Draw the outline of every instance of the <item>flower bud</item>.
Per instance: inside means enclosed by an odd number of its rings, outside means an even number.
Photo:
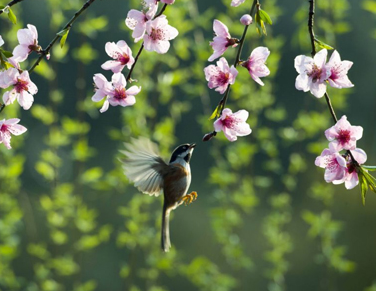
[[[213,132],[205,134],[202,140],[205,142],[211,140],[216,134],[216,133],[214,130]]]
[[[159,0],[163,3],[168,4],[172,4],[176,1],[174,0]]]
[[[248,14],[243,15],[240,19],[240,22],[244,25],[248,25],[252,24],[253,21],[251,16]]]

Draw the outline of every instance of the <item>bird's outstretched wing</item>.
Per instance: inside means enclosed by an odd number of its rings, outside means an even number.
[[[131,143],[125,143],[125,150],[119,151],[127,157],[124,159],[119,159],[123,164],[124,173],[134,184],[139,190],[146,194],[158,196],[163,187],[163,179],[162,174],[168,167],[167,165],[159,155],[157,145],[153,143],[148,139],[143,137],[136,139],[132,139]]]

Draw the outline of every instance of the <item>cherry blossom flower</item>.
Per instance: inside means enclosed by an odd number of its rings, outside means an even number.
[[[0,34],[0,48],[4,43],[4,42]]]
[[[143,36],[145,49],[149,51],[155,51],[158,53],[163,54],[167,52],[170,46],[169,40],[175,39],[178,34],[178,30],[172,26],[168,25],[168,21],[165,15],[161,15],[155,19],[146,23],[146,32],[148,33]]]
[[[331,148],[324,149],[320,156],[317,157],[315,161],[315,165],[319,167],[324,168],[325,170],[324,178],[326,182],[330,183],[336,180],[341,180],[345,177],[347,165],[345,158],[340,154]]]
[[[265,84],[261,81],[260,77],[264,77],[270,74],[270,72],[265,63],[270,53],[269,49],[265,47],[256,47],[252,52],[250,56],[247,61],[243,62],[241,65],[246,68],[247,68],[253,80],[254,80],[259,84],[262,86]]]
[[[348,78],[347,76],[348,70],[352,67],[353,63],[354,62],[348,61],[341,61],[341,59],[339,53],[335,50],[332,54],[330,59],[326,66],[330,71],[330,75],[328,80],[331,87],[342,89],[343,88],[349,88],[354,86]]]
[[[18,70],[14,68],[10,68],[4,72],[0,72],[0,87],[4,89],[9,87],[13,85],[13,89],[4,93],[3,98],[4,105],[8,105],[13,103],[16,98],[19,104],[23,107],[23,109],[27,110],[31,107],[34,100],[34,96],[38,91],[37,86],[30,80],[28,71],[24,71],[20,74]]]
[[[232,142],[237,140],[237,136],[244,136],[249,135],[252,131],[250,127],[246,122],[247,118],[248,118],[249,114],[246,110],[240,110],[234,113],[229,108],[225,108],[222,112],[221,117],[214,122],[214,128],[216,132],[223,131],[227,139]]]
[[[5,119],[1,120],[0,121],[0,144],[3,143],[6,147],[7,149],[11,149],[10,141],[11,139],[11,134],[15,135],[17,136],[22,134],[28,130],[23,126],[18,124],[20,120],[21,119],[14,118],[6,120]]]
[[[211,89],[216,88],[215,91],[218,91],[221,95],[225,92],[229,84],[234,84],[236,76],[237,76],[238,72],[234,66],[229,67],[228,63],[226,59],[222,57],[217,63],[217,66],[213,65],[207,66],[204,70],[206,78],[208,82],[208,87]]]
[[[146,23],[149,19],[146,13],[144,12],[132,9],[128,12],[127,17],[125,21],[126,26],[132,30],[133,30],[132,36],[135,40],[135,42],[137,42],[142,39],[145,33],[146,29]]]
[[[345,183],[346,190],[347,189],[352,189],[359,184],[359,179],[358,175],[357,168],[354,164],[350,155],[346,155],[347,166],[346,168],[345,175],[342,179],[333,181],[333,184],[340,184]],[[357,148],[353,149],[355,150],[351,150],[351,153],[355,160],[357,161],[358,165],[364,164],[367,160],[367,156],[363,149]]]
[[[240,5],[246,1],[244,0],[232,0],[231,5],[232,6],[236,7]]]
[[[100,101],[107,96],[107,97],[100,111],[102,113],[108,110],[109,105],[116,106],[120,105],[124,107],[134,105],[136,102],[135,96],[141,91],[141,87],[133,86],[126,90],[126,81],[124,75],[120,73],[117,73],[112,76],[112,83],[108,82],[105,77],[101,74],[94,74],[94,80],[96,88],[96,93],[91,99],[96,102]]]
[[[34,25],[28,24],[27,26],[28,28],[23,29],[19,29],[17,33],[17,37],[19,42],[19,45],[14,48],[13,53],[13,57],[17,62],[21,62],[27,59],[28,55],[33,51],[39,51],[42,49],[41,48],[38,44],[38,35],[36,27]]]
[[[248,14],[244,14],[240,19],[240,21],[243,25],[247,25],[246,26],[251,24],[253,21],[252,17],[250,17],[252,16]]]
[[[127,45],[125,41],[121,40],[116,43],[112,42],[107,42],[105,46],[105,49],[107,54],[115,60],[106,61],[101,67],[105,70],[112,70],[113,73],[117,73],[122,71],[125,66],[127,66],[129,70],[130,69],[134,62],[134,58],[132,56],[132,52],[128,45]]]
[[[344,115],[334,126],[330,128],[325,131],[325,135],[330,142],[331,147],[336,151],[341,151],[342,149],[349,150],[354,150],[356,147],[356,141],[362,137],[363,132],[363,128],[360,126],[353,126],[347,121],[347,117]]]
[[[297,90],[302,90],[305,92],[310,91],[315,97],[320,98],[325,94],[326,90],[326,81],[330,75],[330,69],[325,65],[327,56],[327,49],[322,49],[313,58],[302,55],[295,57],[295,68],[299,74],[296,79],[295,86]]]
[[[213,29],[216,36],[213,38],[213,42],[209,42],[212,47],[214,51],[212,55],[210,56],[208,60],[212,61],[216,59],[222,55],[227,49],[229,46],[235,47],[238,45],[236,41],[238,40],[231,38],[231,36],[228,30],[227,26],[220,21],[216,19],[215,19],[213,23]]]

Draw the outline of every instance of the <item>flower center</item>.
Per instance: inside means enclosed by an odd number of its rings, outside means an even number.
[[[17,93],[21,93],[23,91],[27,91],[28,89],[28,82],[24,80],[18,79],[17,78],[17,82],[14,86],[15,89]]]
[[[340,130],[338,134],[337,140],[342,144],[348,143],[350,141],[351,137],[350,131],[348,130]]]
[[[127,64],[129,62],[130,58],[126,53],[122,53],[124,54],[118,54],[117,56],[117,60],[123,65]]]
[[[312,82],[314,83],[320,80],[322,72],[322,69],[318,68],[316,64],[314,64],[312,70],[306,74],[308,75],[308,76],[312,78]]]
[[[159,40],[163,40],[165,35],[164,36],[164,31],[161,29],[155,29],[153,28],[150,35],[149,35],[154,41]]]
[[[228,116],[223,120],[222,121],[223,126],[227,127],[228,128],[233,129],[238,123],[237,119],[229,116]]]
[[[8,127],[4,124],[3,123],[0,127],[0,131],[3,132],[7,132],[8,131]]]
[[[114,97],[117,99],[125,99],[127,97],[126,93],[125,88],[116,88],[115,91]]]
[[[217,77],[217,81],[219,85],[224,85],[228,83],[229,77],[229,73],[219,72],[218,76]]]

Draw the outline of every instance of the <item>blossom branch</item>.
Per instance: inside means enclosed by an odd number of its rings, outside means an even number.
[[[5,11],[7,7],[10,7],[18,3],[24,1],[22,0],[14,0],[10,2],[5,6],[5,7],[4,9],[0,9],[0,16]]]
[[[36,61],[29,70],[29,72],[32,72],[35,68],[35,67],[39,65],[40,62],[44,56],[48,55],[53,46],[56,42],[61,36],[60,35],[56,35],[55,37],[45,49],[41,50],[40,55]],[[77,11],[68,23],[64,26],[62,30],[70,30],[70,29],[77,18],[96,0],[88,0],[82,7],[81,9]]]
[[[131,76],[134,68],[138,60],[140,55],[144,48],[144,42],[142,42],[141,46],[134,60],[134,62],[131,67],[127,76],[126,79],[127,83],[130,79],[131,81]],[[166,8],[168,4],[164,4],[164,5],[160,11],[153,19],[154,19],[162,15]]]
[[[55,38],[52,40],[46,48],[39,51],[38,52],[40,55],[33,65],[31,67],[29,70],[29,73],[33,72],[36,67],[37,66],[38,66],[43,57],[47,56],[55,43],[61,36],[57,34],[56,34]],[[81,8],[81,9],[77,11],[67,24],[64,26],[62,30],[69,30],[72,26],[72,25],[79,16],[96,0],[88,0]],[[0,113],[4,110],[5,106],[5,104],[4,103],[0,103]],[[14,2],[16,2],[11,5],[24,0],[15,0],[10,3]]]
[[[249,25],[245,25],[242,35],[241,39],[236,41],[239,45],[238,44],[238,48],[237,52],[233,66],[236,68],[237,65],[241,63],[240,57],[248,29]],[[219,102],[217,106],[216,116],[214,117],[218,118],[221,116],[226,104],[228,99],[231,86],[231,84],[228,84],[228,86],[222,98]],[[252,6],[250,10],[249,15],[253,15],[256,6],[259,10],[260,6],[259,0],[254,0]],[[216,136],[217,132],[215,130],[212,132],[207,134],[203,137],[203,141],[207,141],[211,139],[212,137]]]

